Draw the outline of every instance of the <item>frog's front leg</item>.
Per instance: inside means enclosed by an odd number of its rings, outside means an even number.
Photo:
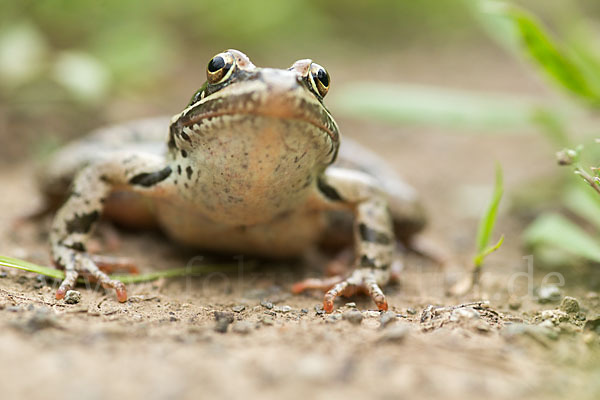
[[[68,290],[73,288],[80,273],[95,278],[104,288],[115,288],[119,302],[127,301],[126,287],[122,282],[110,279],[108,275],[101,271],[86,250],[86,243],[95,225],[102,213],[105,201],[114,188],[131,190],[153,196],[161,196],[173,186],[169,178],[172,172],[170,167],[166,165],[164,159],[156,155],[126,153],[128,154],[116,154],[109,159],[90,166],[84,169],[75,177],[70,195],[66,202],[58,211],[53,221],[50,237],[53,261],[65,270],[65,278],[56,292],[56,299],[62,299]]]
[[[387,310],[388,305],[381,287],[390,281],[390,268],[394,258],[396,245],[392,220],[385,195],[376,182],[372,177],[359,171],[330,167],[319,180],[318,187],[322,194],[326,206],[333,207],[343,206],[352,208],[355,217],[354,226],[355,254],[355,270],[349,277],[338,282],[329,289],[324,297],[324,311],[332,312],[335,298],[341,295],[351,295],[359,291],[363,291],[369,294],[380,310]],[[319,287],[318,282],[312,280],[312,285],[296,286],[294,291],[300,291],[311,287]]]

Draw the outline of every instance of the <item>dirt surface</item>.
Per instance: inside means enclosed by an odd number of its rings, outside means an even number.
[[[91,399],[112,397],[157,399],[194,398],[390,398],[431,398],[462,399],[549,398],[596,399],[600,393],[599,297],[590,281],[558,270],[566,278],[559,297],[543,305],[529,287],[538,288],[549,271],[530,270],[520,245],[520,234],[527,221],[508,211],[509,198],[505,199],[497,232],[503,232],[507,239],[502,249],[488,259],[480,293],[456,297],[446,296],[447,285],[464,274],[472,249],[478,216],[489,196],[495,158],[504,165],[508,191],[547,177],[554,167],[552,148],[540,136],[481,136],[384,126],[341,119],[341,130],[384,154],[421,192],[431,218],[425,237],[433,244],[443,246],[453,257],[455,266],[444,270],[420,258],[407,255],[401,283],[385,288],[392,311],[381,315],[367,297],[340,300],[333,315],[320,312],[321,293],[290,295],[290,285],[302,278],[322,275],[326,259],[310,254],[305,260],[252,267],[247,261],[234,273],[129,285],[130,300],[120,305],[112,292],[81,288],[82,302],[70,305],[54,299],[55,282],[47,282],[32,274],[0,268],[0,391],[3,399],[32,398],[56,398]],[[15,219],[40,205],[30,164],[0,170],[0,181],[5,189],[0,201],[0,253],[48,264],[47,232],[50,219],[14,227]],[[104,252],[133,257],[145,271],[186,265],[193,257],[206,255],[180,248],[154,232],[118,232],[103,223],[97,242]],[[495,66],[509,88],[524,88],[542,94],[526,73],[511,75],[516,66]],[[453,67],[462,74],[446,78],[458,86],[480,88],[485,80],[466,64]],[[581,310],[557,311],[565,294],[576,298]],[[420,81],[437,82],[433,73]],[[486,89],[494,90],[500,81],[493,80]],[[426,73],[415,67],[413,77]],[[405,68],[410,79],[410,61]]]

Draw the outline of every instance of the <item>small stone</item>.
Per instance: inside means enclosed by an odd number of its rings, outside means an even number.
[[[380,342],[395,342],[397,343],[402,341],[406,338],[410,331],[410,328],[405,324],[396,323],[392,325],[387,329],[384,332],[379,339]]]
[[[308,314],[308,312],[309,310],[305,308],[303,308],[299,311],[304,314]]]
[[[539,324],[540,327],[549,328],[554,328],[554,324],[551,319],[546,319],[548,320],[545,320]]]
[[[580,311],[580,307],[578,302],[577,299],[569,296],[565,296],[562,301],[560,305],[560,309],[568,314],[575,314],[579,312]]]
[[[73,290],[68,290],[65,295],[64,300],[65,304],[78,304],[81,300],[81,294],[79,291]]]
[[[232,306],[232,311],[239,313],[245,310],[246,307],[243,305],[237,305],[233,307]]]
[[[333,324],[338,322],[342,317],[340,314],[330,314],[326,320],[325,319],[326,323],[328,323]]]
[[[369,310],[365,312],[365,316],[366,316],[370,318],[376,318],[380,317],[381,313],[382,312],[377,311]]]
[[[461,307],[453,310],[451,315],[450,320],[454,322],[459,321],[472,320],[480,318],[480,313],[472,307]]]
[[[556,309],[557,310],[545,310],[541,312],[541,316],[542,320],[550,320],[554,325],[558,325],[561,322],[565,322],[569,320],[568,316],[564,311]]]
[[[351,310],[343,313],[342,318],[343,316],[343,319],[355,325],[359,325],[362,322],[363,316],[361,312],[357,310]]]
[[[261,320],[262,323],[269,326],[274,324],[274,321],[272,317],[268,316],[263,316]]]
[[[407,314],[412,315],[416,315],[417,311],[417,310],[411,307],[410,307],[406,309]]]
[[[278,307],[274,307],[274,311],[283,313],[287,313],[291,311],[293,309],[289,306],[285,305],[286,306]]]
[[[382,312],[380,319],[380,326],[381,328],[385,328],[388,324],[396,320],[397,318],[396,313],[395,313],[391,311],[387,311],[383,313]]]
[[[325,312],[322,305],[320,304],[319,304],[314,307],[316,314],[317,315],[321,315],[325,314]]]
[[[0,271],[0,278],[6,278],[8,276],[6,272],[4,271]]]
[[[246,321],[236,321],[232,326],[232,331],[239,334],[249,334],[252,329],[253,325],[250,323]]]
[[[349,302],[344,305],[347,307],[352,308],[356,308],[356,303],[354,302]]]
[[[538,302],[542,304],[547,303],[556,302],[560,300],[561,294],[560,290],[557,286],[553,285],[545,285],[547,286],[542,286],[538,289],[537,293],[538,297]]]
[[[260,303],[261,306],[270,310],[273,309],[273,305],[270,301],[262,300]]]
[[[234,320],[233,314],[230,312],[215,311],[214,316],[216,320],[216,324],[215,325],[214,330],[220,333],[224,333],[227,332],[228,327]]]

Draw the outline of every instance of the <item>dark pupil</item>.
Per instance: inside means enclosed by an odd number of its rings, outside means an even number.
[[[219,56],[215,57],[209,62],[208,67],[209,72],[213,73],[221,69],[225,66],[225,61],[222,56]]]
[[[319,69],[319,70],[317,73],[317,79],[324,85],[322,86],[328,87],[329,85],[329,77],[325,70],[323,69]]]

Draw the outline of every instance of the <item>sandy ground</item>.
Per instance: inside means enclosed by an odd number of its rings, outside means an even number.
[[[367,297],[340,300],[331,316],[319,311],[322,294],[290,295],[291,283],[308,276],[322,276],[324,260],[314,255],[300,261],[250,267],[248,263],[233,273],[129,285],[130,300],[120,305],[112,292],[82,288],[82,302],[72,305],[53,299],[55,282],[46,282],[31,274],[0,268],[0,397],[4,399],[39,398],[95,399],[112,397],[156,399],[239,398],[444,398],[448,399],[563,398],[597,399],[600,392],[600,341],[591,327],[600,310],[600,301],[594,287],[579,276],[568,275],[561,294],[576,297],[582,310],[578,313],[565,314],[556,311],[561,300],[541,305],[527,287],[527,282],[538,288],[548,271],[537,271],[513,285],[515,273],[527,271],[519,236],[526,222],[508,210],[506,199],[497,231],[506,233],[506,244],[488,260],[481,293],[452,298],[445,294],[446,282],[462,275],[472,253],[478,214],[487,200],[495,158],[504,166],[508,188],[512,190],[544,177],[554,166],[552,149],[540,136],[476,136],[436,132],[414,128],[395,128],[342,119],[340,124],[345,133],[380,151],[421,191],[432,220],[425,236],[449,250],[458,267],[445,271],[415,256],[407,257],[401,283],[385,288],[392,312],[381,315]],[[36,207],[41,201],[33,183],[31,166],[24,164],[0,170],[0,181],[5,189],[0,201],[0,253],[44,264],[48,262],[47,232],[49,220],[13,228],[14,219]],[[185,265],[194,257],[204,254],[175,246],[157,233],[119,232],[119,247],[106,242],[113,230],[104,223],[98,243],[112,254],[132,256],[145,271]],[[509,86],[533,85],[523,76],[509,80]],[[472,302],[468,307],[451,307]],[[464,76],[453,79],[460,84]]]

